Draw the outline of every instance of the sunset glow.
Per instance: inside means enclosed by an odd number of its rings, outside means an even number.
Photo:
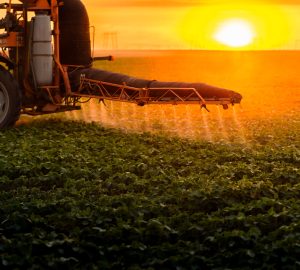
[[[95,41],[95,47],[100,50],[107,49],[144,49],[198,49],[217,50],[240,49],[245,50],[300,49],[300,6],[297,1],[269,0],[231,0],[227,1],[223,0],[167,0],[163,1],[153,0],[81,0],[86,7],[89,15],[90,24],[96,28]],[[225,41],[224,32],[229,32],[223,24],[238,18],[248,24],[244,30],[236,30],[243,33],[243,40],[233,41],[233,34],[225,34],[227,40]],[[2,10],[1,18],[6,15]],[[237,28],[237,26],[230,26],[229,28]],[[15,4],[21,1],[14,0]],[[252,33],[246,29],[251,28]]]
[[[222,24],[221,24],[214,35],[214,38],[219,42],[228,46],[233,47],[242,47],[252,43],[253,39],[255,35],[253,30],[250,24],[247,22],[243,20],[239,19],[234,19],[223,22]]]
[[[232,48],[249,49],[275,49],[284,47],[295,38],[293,19],[288,13],[286,9],[278,5],[260,5],[256,4],[250,5],[233,4],[231,5],[210,5],[192,8],[187,12],[180,25],[180,34],[182,38],[186,43],[195,48],[212,49],[219,49],[224,50]]]

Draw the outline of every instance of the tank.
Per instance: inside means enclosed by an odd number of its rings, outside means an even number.
[[[64,0],[62,5],[59,9],[59,15],[60,43],[60,62],[64,65],[89,66],[92,62],[91,52],[90,31],[89,20],[87,12],[83,3],[79,0]]]
[[[51,85],[53,76],[52,77],[53,71],[53,57],[51,41],[52,39],[51,33],[51,29],[50,16],[41,14],[42,15],[36,15],[32,20],[33,27],[32,40],[33,41],[32,46],[32,60],[34,75],[37,85],[40,86]]]

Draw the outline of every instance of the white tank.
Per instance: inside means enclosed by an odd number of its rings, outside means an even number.
[[[32,56],[34,75],[38,86],[52,85],[53,75],[53,59],[52,46],[51,23],[50,16],[41,14],[34,16],[32,20],[33,25],[32,46]]]

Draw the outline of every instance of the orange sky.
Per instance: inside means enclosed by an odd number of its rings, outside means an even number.
[[[96,36],[95,43],[97,49],[188,49],[192,48],[207,49],[231,49],[212,39],[217,26],[229,19],[244,19],[251,24],[255,32],[252,43],[242,49],[300,49],[300,21],[299,17],[300,11],[300,0],[266,0],[262,1],[248,0],[233,0],[229,1],[223,0],[121,0],[82,0],[88,10],[90,18],[90,23],[96,27]]]
[[[85,5],[89,13],[90,24],[96,28],[95,43],[95,49],[206,49],[210,50],[221,49],[300,49],[300,0],[81,0]],[[242,21],[252,29],[251,42],[243,47],[235,48],[222,44],[213,37],[218,36],[221,26],[233,20]]]

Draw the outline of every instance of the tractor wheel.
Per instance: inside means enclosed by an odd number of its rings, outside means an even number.
[[[0,66],[0,128],[5,128],[13,126],[20,116],[21,108],[21,92],[18,86],[17,82],[13,77],[8,70]]]

